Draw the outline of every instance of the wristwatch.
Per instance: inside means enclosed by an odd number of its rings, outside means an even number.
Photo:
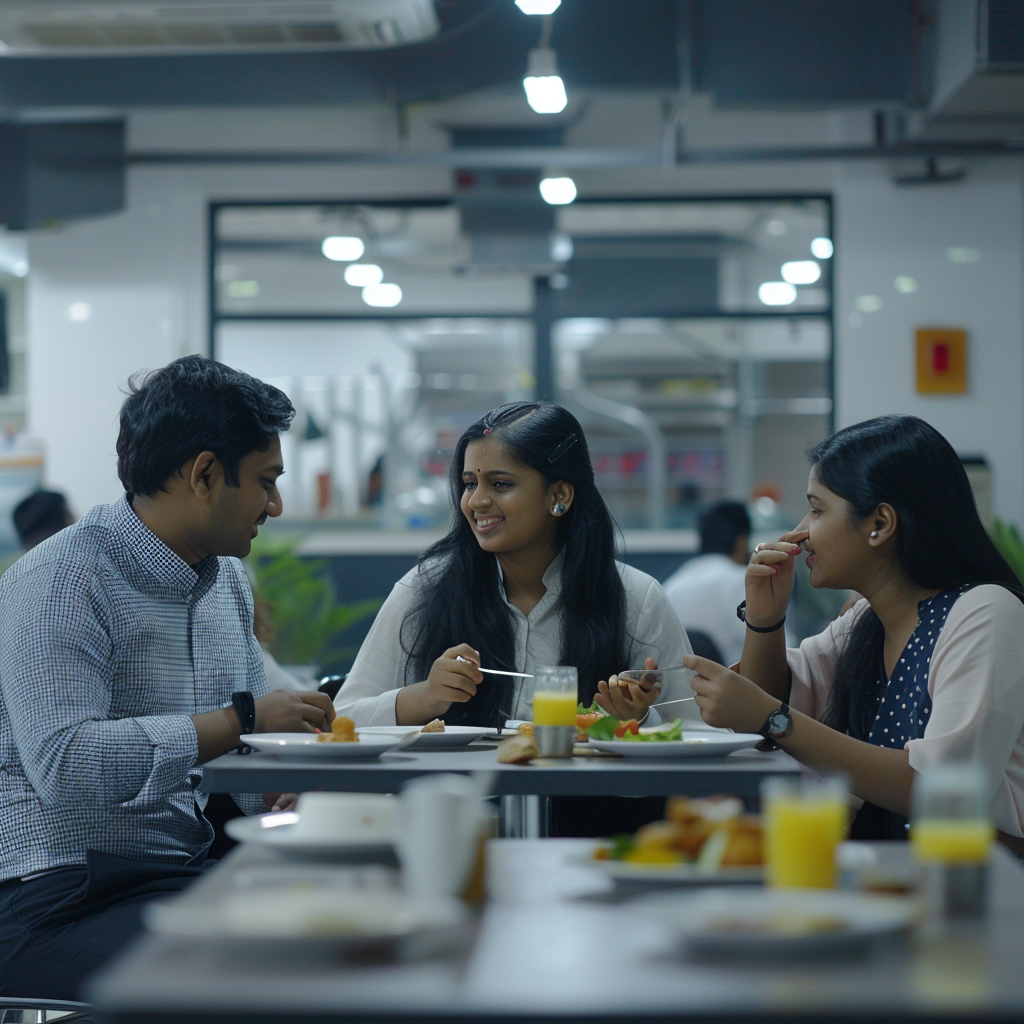
[[[784,738],[791,732],[793,725],[793,720],[788,703],[783,702],[780,707],[769,714],[765,722],[758,732],[767,739],[775,741]]]

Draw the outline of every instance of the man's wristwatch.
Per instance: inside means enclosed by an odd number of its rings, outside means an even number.
[[[788,703],[783,702],[780,707],[769,714],[764,724],[758,731],[763,736],[767,739],[775,741],[787,737],[793,728],[793,720]]]
[[[256,717],[255,700],[251,692],[245,691],[235,691],[231,697],[231,704],[237,715],[241,726],[241,735],[247,735],[255,731]]]

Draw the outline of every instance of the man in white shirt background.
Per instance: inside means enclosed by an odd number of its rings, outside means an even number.
[[[736,616],[736,607],[744,598],[744,579],[749,557],[748,545],[751,525],[745,505],[734,501],[721,501],[705,509],[699,519],[700,553],[682,565],[664,584],[666,594],[696,650],[700,640],[694,633],[702,633],[713,642],[718,652],[708,650],[707,656],[728,666],[738,662],[742,653],[745,626]]]

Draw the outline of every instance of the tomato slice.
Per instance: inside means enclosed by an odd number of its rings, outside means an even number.
[[[614,730],[614,735],[618,738],[624,737],[627,732],[637,735],[639,731],[639,726],[637,720],[622,721]]]

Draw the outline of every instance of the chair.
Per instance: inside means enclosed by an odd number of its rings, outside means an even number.
[[[723,655],[714,640],[705,632],[687,628],[687,634],[694,654],[714,661],[719,664],[723,664]]]
[[[328,695],[332,701],[336,698],[337,694],[347,677],[347,673],[340,675],[329,675],[322,678],[318,687],[318,692]]]
[[[0,1024],[47,1024],[58,1021],[63,1024],[82,1019],[92,1010],[89,1004],[71,1001],[22,997],[0,997]]]

